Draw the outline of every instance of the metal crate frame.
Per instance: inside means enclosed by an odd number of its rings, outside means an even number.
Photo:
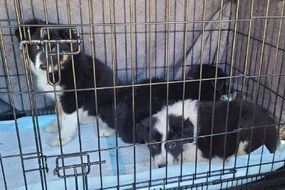
[[[144,25],[146,29],[146,33],[151,31],[151,25],[155,26],[161,24],[166,27],[165,36],[169,40],[170,29],[170,25],[182,24],[186,25],[184,33],[199,31],[203,36],[205,33],[205,23],[216,23],[226,22],[230,25],[228,30],[219,29],[217,33],[227,32],[227,47],[232,47],[226,53],[226,58],[223,63],[219,59],[219,55],[216,55],[213,64],[222,65],[229,75],[230,83],[237,88],[241,87],[242,91],[250,92],[257,88],[262,90],[260,99],[251,96],[247,97],[259,104],[263,105],[272,111],[272,115],[278,120],[280,126],[284,125],[284,119],[282,116],[284,110],[283,105],[285,98],[285,90],[279,93],[279,88],[275,91],[260,78],[266,78],[271,84],[273,78],[278,78],[278,87],[284,75],[282,68],[279,73],[271,73],[267,70],[264,75],[259,67],[265,62],[263,58],[265,51],[273,51],[272,56],[276,62],[275,64],[280,64],[276,59],[281,59],[283,64],[285,56],[285,50],[281,43],[285,40],[281,38],[282,28],[284,24],[284,10],[285,0],[281,1],[282,5],[282,16],[269,16],[269,10],[270,0],[265,0],[265,15],[261,16],[255,16],[253,11],[256,1],[253,0],[248,3],[251,15],[250,18],[240,18],[238,14],[242,0],[238,0],[232,4],[232,15],[230,20],[210,20],[176,22],[167,21],[163,22],[152,22],[146,20],[144,23],[137,22],[133,16],[137,15],[133,11],[135,1],[129,0],[131,23],[116,23],[111,19],[109,23],[95,23],[91,17],[88,24],[77,24],[77,28],[89,27],[92,32],[97,25],[104,25],[104,27],[110,27],[110,33],[113,39],[112,48],[115,44],[116,26],[123,25],[130,28],[130,41],[135,42],[137,32],[135,28],[139,25]],[[55,173],[65,181],[67,177],[75,177],[75,189],[88,189],[88,174],[83,167],[90,169],[94,165],[103,163],[105,161],[93,162],[89,160],[89,153],[101,151],[102,150],[90,150],[68,155],[67,156],[61,148],[61,155],[42,155],[41,134],[38,127],[38,116],[55,112],[44,99],[46,105],[41,109],[37,109],[37,103],[34,98],[32,79],[26,67],[25,73],[21,73],[16,64],[16,74],[10,74],[9,67],[10,59],[6,57],[9,52],[5,48],[12,45],[14,59],[17,63],[15,48],[19,46],[13,37],[13,30],[18,27],[28,26],[23,23],[22,2],[18,0],[13,0],[16,17],[11,19],[7,13],[7,19],[0,19],[0,45],[1,59],[3,67],[3,72],[0,76],[5,78],[6,86],[0,88],[0,94],[9,96],[9,103],[13,107],[9,114],[1,116],[2,119],[11,118],[15,120],[17,126],[16,118],[25,115],[29,115],[33,116],[34,128],[37,151],[25,153],[21,152],[21,138],[17,139],[19,143],[20,154],[10,155],[0,155],[1,177],[3,177],[3,184],[0,185],[6,190],[10,188],[7,185],[6,181],[12,179],[6,179],[5,174],[5,159],[16,157],[21,159],[24,178],[27,172],[38,172],[41,178],[42,189],[49,189],[46,174],[48,169],[47,159],[54,159],[58,160],[70,156],[79,156],[82,161],[85,154],[88,159],[87,163],[76,164],[68,166],[60,166],[55,169]],[[156,181],[151,180],[143,182],[135,182],[124,186],[120,185],[120,181],[118,176],[118,185],[113,187],[108,187],[109,189],[116,188],[121,188],[136,189],[136,187],[145,187],[150,189],[154,185],[161,185],[167,189],[167,184],[173,181],[183,182],[183,181],[198,178],[194,175],[192,176],[178,176],[175,178],[170,178],[164,177],[160,180]],[[258,188],[275,188],[275,182],[284,179],[284,169],[263,175],[261,176],[274,175],[273,177],[268,177],[255,184],[248,184],[239,188],[243,189],[254,188],[258,185]],[[279,20],[279,26],[276,45],[266,41],[266,35],[270,20]],[[261,20],[264,24],[261,39],[251,36],[253,22],[257,20]],[[208,181],[208,183],[196,184],[186,187],[179,186],[178,189],[195,188],[207,188],[207,185],[216,184],[221,184],[222,181]],[[176,65],[169,65],[169,61],[162,70],[166,71],[165,77],[169,82],[171,78],[169,71],[170,66],[174,68],[178,65],[182,63],[182,67],[185,67],[186,58]],[[71,175],[59,174],[59,169],[71,169],[81,168],[83,173]],[[38,162],[38,166],[30,170],[25,170],[24,164],[25,160],[31,160],[35,158]],[[235,168],[230,171],[217,171],[205,172],[205,176],[209,177],[215,175],[219,176],[228,172],[233,173]],[[254,54],[254,50],[248,46],[252,43],[258,43],[256,47],[261,48],[261,58],[258,62],[258,56]],[[23,109],[17,110],[14,105],[14,95],[18,95]],[[23,96],[25,94],[29,97],[30,105],[30,110],[25,110]],[[202,24],[202,29],[187,29],[188,23],[193,23]],[[14,91],[11,77],[16,77],[20,87],[18,91]],[[26,79],[28,90],[22,90],[20,79],[20,75]],[[258,179],[260,175],[255,176],[246,176],[240,179],[233,178],[227,181],[245,180],[249,178],[254,178]],[[247,69],[251,61],[252,63],[260,63],[254,67],[253,74]],[[270,93],[270,100],[275,102],[273,108],[266,100],[266,93]],[[245,53],[245,60],[237,57],[235,52],[241,52]],[[243,27],[237,25],[242,23],[246,23],[250,26],[244,26],[246,33],[239,31]],[[115,76],[118,70],[114,59],[112,65]],[[71,27],[71,17],[69,17],[67,24],[61,26]],[[277,99],[281,100],[281,108],[277,108]],[[139,76],[132,76],[132,82],[138,80]],[[170,2],[169,0],[165,2],[166,9],[169,8]],[[79,178],[83,178],[83,184],[76,183]],[[149,8],[152,4],[151,1],[145,1]],[[70,9],[70,1],[67,0],[67,9]],[[227,1],[220,0],[220,7]],[[234,65],[235,62],[240,62],[245,65]],[[168,59],[169,53],[166,49],[166,59]],[[26,180],[24,180],[26,190],[28,185]],[[185,45],[184,50],[184,54],[188,53]],[[114,6],[114,1],[110,0],[109,3]],[[6,9],[8,9],[7,0],[5,0]],[[203,0],[203,7],[208,2]],[[110,8],[110,13],[111,14],[115,11]],[[135,55],[131,55],[132,59],[136,59]],[[146,43],[152,38],[146,38]],[[121,147],[115,147],[116,152]],[[92,3],[89,11],[92,11]],[[136,145],[128,145],[135,148]],[[280,186],[285,185],[281,181]],[[90,33],[91,39],[94,34]],[[83,41],[83,52],[84,50],[84,39]],[[204,51],[202,46],[200,52]],[[46,8],[46,1],[43,1]],[[131,69],[131,74],[135,71]],[[134,87],[133,84],[128,87]],[[47,12],[45,17],[48,18]],[[186,4],[190,2],[186,0]],[[33,10],[37,9],[33,6]],[[147,70],[147,68],[141,68]]]

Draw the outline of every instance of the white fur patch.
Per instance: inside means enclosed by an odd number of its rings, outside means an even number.
[[[59,128],[57,120],[55,120],[55,121],[43,129],[45,130],[45,131],[50,133],[54,133],[58,132],[58,128]]]
[[[167,112],[168,110],[168,115],[170,114],[176,116],[182,116],[183,112],[184,114],[184,118],[187,119],[193,124],[194,128],[194,137],[196,137],[197,133],[197,116],[198,118],[197,102],[199,101],[195,100],[188,99],[184,101],[180,101],[174,104],[164,108],[156,114],[154,115],[157,119],[157,121],[155,125],[154,126],[157,131],[161,133],[163,137],[163,141],[165,141],[167,137],[167,125],[166,120],[167,116]],[[183,103],[184,105],[184,113],[183,110]],[[194,142],[196,141],[194,138]]]
[[[82,121],[79,123],[90,124],[96,124],[96,117],[94,116],[90,116],[87,111],[86,111],[81,108],[78,111],[78,116],[76,111],[70,114],[68,114],[62,111],[61,115],[59,115],[60,130],[62,145],[66,144],[71,141],[74,134],[75,133],[78,126],[78,118],[79,116],[79,121]],[[100,136],[109,136],[115,133],[114,129],[111,128],[99,117],[98,116],[98,121],[100,129]],[[57,121],[56,121],[49,126],[45,128],[45,131],[50,132],[57,132],[58,128]],[[60,146],[60,141],[59,136],[57,133],[56,137],[50,140],[49,143],[50,146]]]
[[[162,154],[155,155],[153,158],[153,163],[155,167],[159,167],[159,165],[166,164],[166,160],[164,155],[161,153]]]
[[[248,146],[248,141],[242,141],[239,143],[239,147],[238,150],[237,155],[246,155],[247,153],[246,154],[245,150]]]
[[[42,63],[40,59],[41,53],[38,53],[36,56],[36,60],[34,64],[31,60],[30,67],[33,73],[36,77],[36,84],[39,90],[42,91],[51,91],[44,94],[48,95],[47,96],[55,100],[54,87],[57,92],[58,90],[57,94],[59,97],[62,93],[63,89],[61,86],[53,86],[48,83],[47,78],[46,71],[45,71],[39,68]]]
[[[157,121],[154,126],[154,127],[162,136],[162,141],[166,141],[167,139],[167,119],[166,121],[167,115],[167,111],[169,115],[180,116],[184,113],[184,117],[185,119],[189,119],[191,123],[192,123],[194,127],[193,132],[194,130],[194,137],[198,136],[197,135],[197,115],[198,117],[197,110],[197,100],[193,100],[189,99],[184,101],[180,101],[174,104],[164,108],[156,114],[152,116],[157,117]],[[166,164],[170,165],[179,162],[179,156],[177,160],[169,153],[166,152],[165,147],[165,142],[164,142],[162,143],[161,144],[161,152],[159,155],[155,155],[153,159],[154,160],[154,164],[157,168],[160,165]],[[183,103],[184,105],[184,112],[183,111]],[[196,141],[196,139],[194,139],[194,144]],[[166,159],[166,155],[167,153],[167,157]]]
[[[64,112],[62,114],[60,118],[61,120],[60,125],[61,123],[61,127],[60,134],[62,146],[70,141],[71,141],[72,137],[74,134],[77,128],[78,124],[78,119],[76,111],[74,113],[68,114]],[[60,146],[60,139],[58,134],[57,136],[49,141],[49,145],[52,146]]]
[[[161,149],[164,150],[163,153],[156,155],[153,157],[154,165],[156,167],[158,167],[162,165],[172,165],[176,163],[177,163],[177,159],[176,161],[175,158],[169,153],[168,152],[166,157],[166,154],[165,149]]]
[[[96,120],[96,117],[95,116],[91,116],[89,115],[87,110],[79,109],[79,118],[80,124],[85,125],[91,124],[95,124]]]
[[[115,132],[115,130],[109,127],[107,123],[106,123],[99,117],[98,116],[99,130],[99,136],[102,137],[107,137],[113,135]]]

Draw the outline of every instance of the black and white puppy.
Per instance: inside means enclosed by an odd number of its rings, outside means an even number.
[[[188,99],[184,101],[180,101],[174,104],[164,108],[156,114],[151,117],[144,120],[138,124],[136,130],[137,138],[147,143],[156,168],[181,162],[203,162],[211,159],[215,162],[225,160],[231,156],[247,154],[253,151],[264,144],[270,152],[275,151],[277,144],[277,132],[275,123],[262,108],[258,106],[255,108],[254,104],[243,100],[234,100],[229,102],[229,108],[227,114],[227,106],[228,102],[223,101],[219,101],[214,104],[213,102],[200,102],[199,105],[197,100]],[[212,114],[214,118],[212,126]],[[183,111],[183,103],[184,105],[184,114]]]
[[[150,79],[145,79],[136,84],[144,84],[134,87],[134,92],[130,88],[119,91],[117,106],[117,125],[118,133],[124,142],[131,143],[145,143],[140,139],[134,139],[135,135],[134,124],[140,122],[161,110],[164,106],[172,104],[177,101],[183,99],[183,87],[184,89],[183,82],[173,81],[167,85],[165,80],[161,78],[152,78],[150,83]],[[185,90],[184,99],[198,99],[200,95],[200,101],[213,101],[214,97],[218,100],[223,95],[228,94],[229,90],[225,73],[221,69],[209,64],[203,64],[201,68],[200,65],[192,66],[186,75],[186,79],[193,80],[185,82]],[[201,92],[199,95],[199,88],[200,70],[202,69],[201,78],[209,80],[201,80]],[[109,126],[114,126],[114,123],[108,123],[114,121],[110,118],[106,120]],[[215,78],[216,69],[217,71],[217,82],[215,88],[215,80],[210,78]]]
[[[70,52],[72,46],[68,43],[59,43],[59,50],[55,44],[50,47],[52,55],[48,56],[52,64],[47,64],[45,50],[42,44],[38,43],[32,43],[27,45],[28,54],[30,62],[30,68],[36,79],[36,83],[39,90],[47,92],[46,94],[53,99],[58,99],[59,118],[61,142],[63,145],[69,142],[75,132],[79,122],[77,118],[77,113],[79,116],[79,120],[87,123],[96,121],[94,116],[100,116],[100,112],[107,113],[106,109],[111,109],[113,102],[113,89],[97,90],[97,94],[98,110],[95,109],[95,92],[93,88],[95,87],[95,80],[96,82],[96,87],[109,87],[113,85],[113,74],[111,69],[97,59],[95,61],[95,68],[94,70],[93,65],[93,61],[91,57],[81,53],[74,55],[62,54],[65,52]],[[44,21],[35,19],[25,22],[26,25],[35,25],[25,28],[26,37],[22,37],[22,40],[41,40],[40,31],[43,26],[35,26],[38,25],[45,25]],[[50,39],[54,40],[69,39],[75,39],[77,36],[73,30],[70,38],[70,31],[67,29],[59,29],[51,29],[49,33]],[[99,117],[99,121],[103,127],[100,131],[100,136],[107,136],[113,134],[113,130],[107,127],[106,123]],[[52,124],[44,129],[48,132],[58,132],[57,120]],[[54,146],[60,146],[60,139],[58,134],[57,136],[49,141],[49,145]],[[59,76],[59,72],[61,72],[61,79],[59,84],[55,86],[49,84],[47,78],[47,74],[49,75],[51,80],[57,81]],[[20,30],[15,31],[16,36],[20,39]],[[74,89],[81,90],[76,92],[67,90],[74,90]],[[23,36],[24,32],[23,28],[20,29]],[[94,79],[94,75],[93,68],[96,76],[96,80]],[[73,44],[73,48],[76,49],[76,44]],[[56,53],[56,52],[60,53],[59,58]],[[55,96],[54,90],[58,91]]]

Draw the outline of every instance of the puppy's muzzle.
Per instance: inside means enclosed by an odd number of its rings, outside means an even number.
[[[158,168],[166,167],[167,164],[165,163],[161,164],[160,165],[159,163]]]

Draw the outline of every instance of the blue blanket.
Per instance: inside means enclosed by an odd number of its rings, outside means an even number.
[[[209,186],[209,189],[217,189],[234,186],[250,182],[259,178],[252,178],[245,180],[241,180],[227,183],[226,180],[234,177],[238,178],[247,175],[264,174],[268,172],[276,170],[284,165],[285,153],[283,144],[281,144],[275,154],[270,154],[264,145],[249,155],[240,156],[231,158],[224,166],[222,163],[200,163],[196,165],[193,163],[185,163],[182,168],[178,165],[160,169],[150,166],[150,156],[146,145],[140,145],[135,148],[136,154],[134,156],[134,149],[121,141],[113,136],[106,138],[100,138],[100,147],[98,147],[98,140],[96,132],[96,126],[86,126],[80,125],[80,136],[82,143],[82,151],[104,149],[106,149],[118,146],[127,146],[117,151],[114,149],[101,151],[101,158],[106,162],[102,166],[103,184],[102,188],[118,186],[117,172],[119,175],[119,181],[120,185],[126,185],[125,189],[132,188],[135,181],[137,182],[137,188],[147,185],[149,183],[139,183],[152,180],[153,189],[160,189],[162,186],[155,184],[160,184],[166,176],[170,179],[165,187],[169,188],[178,186],[177,180],[181,173],[184,176],[179,185],[187,185],[203,183],[207,180],[218,182],[217,184]],[[55,120],[55,115],[48,115],[46,116],[18,118],[17,122],[13,121],[4,121],[0,122],[0,152],[3,157],[20,153],[19,144],[21,144],[21,153],[33,155],[37,150],[35,138],[34,125],[39,129],[42,146],[42,154],[46,156],[54,156],[60,154],[60,148],[48,147],[47,142],[54,134],[44,132],[43,128]],[[19,157],[12,157],[2,159],[7,182],[8,189],[20,190],[25,189],[23,180],[23,175],[21,161]],[[55,166],[55,157],[48,157],[47,162],[50,171],[46,176],[49,189],[56,190],[64,189],[64,181],[53,174]],[[91,171],[88,175],[88,185],[89,189],[94,189],[101,188],[100,179],[100,171],[98,166],[91,166]],[[28,185],[30,190],[37,190],[41,188],[39,173],[37,170],[26,174]],[[62,150],[64,154],[72,153],[80,151],[78,134],[77,133],[71,142],[64,146]],[[36,159],[32,159],[24,161],[24,170],[37,168],[38,164]],[[75,183],[74,178],[67,178],[66,184],[69,190],[75,189]],[[90,154],[91,161],[99,161],[98,150]],[[193,180],[193,173],[199,174]],[[134,171],[134,162],[136,166],[136,171]],[[1,176],[0,183],[1,185],[3,180]],[[82,178],[78,178],[80,184]],[[71,159],[70,164],[74,164]],[[222,175],[221,170],[225,170]],[[14,180],[16,175],[18,180]],[[276,163],[272,164],[273,160]]]

